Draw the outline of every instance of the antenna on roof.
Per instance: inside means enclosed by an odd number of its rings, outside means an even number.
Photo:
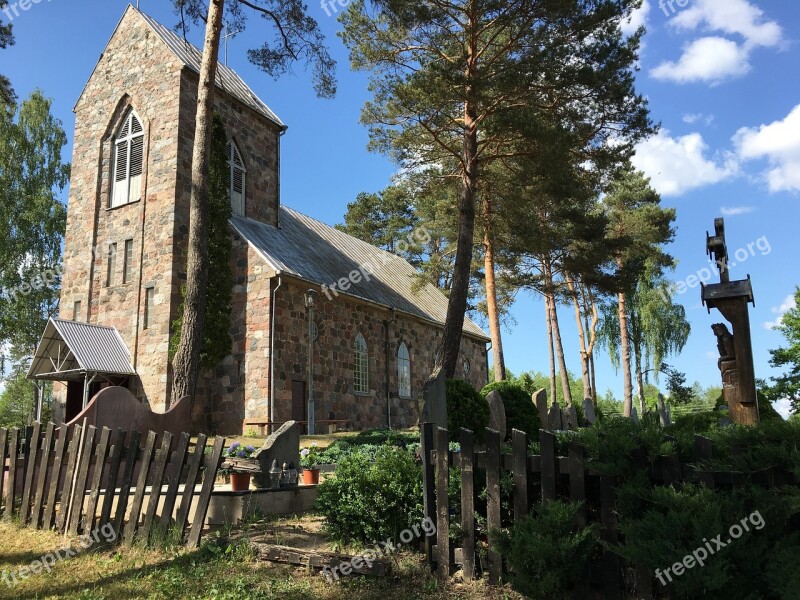
[[[227,24],[225,24],[224,29],[225,33],[222,37],[224,44],[224,63],[226,67],[228,64],[228,39],[234,37],[243,30],[240,29],[229,33],[229,28]]]

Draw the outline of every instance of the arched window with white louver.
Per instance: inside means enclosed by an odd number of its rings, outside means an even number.
[[[354,392],[358,394],[365,394],[369,392],[369,374],[368,359],[369,361],[368,349],[366,341],[362,334],[359,333],[355,339],[354,348]]]
[[[234,142],[228,142],[226,149],[230,169],[229,176],[229,184],[232,213],[238,215],[245,216],[245,210],[246,170],[240,151]]]
[[[144,131],[141,121],[134,111],[130,111],[123,122],[122,126],[114,141],[114,178],[111,204],[112,208],[141,200],[144,145]]]
[[[410,354],[408,348],[405,343],[401,343],[397,355],[398,381],[398,393],[401,398],[411,398],[411,367]]]

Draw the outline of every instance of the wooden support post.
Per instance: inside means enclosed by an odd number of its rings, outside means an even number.
[[[431,458],[431,453],[434,448],[434,438],[435,424],[431,423],[424,423],[422,427],[421,446],[420,450],[422,455],[423,465],[423,485],[424,517],[434,524],[436,521],[435,472],[435,468]],[[426,557],[429,565],[432,569],[435,561],[433,554],[433,547],[436,541],[436,536],[434,534],[425,536],[424,544]]]
[[[514,429],[512,432],[512,452],[514,487],[514,518],[515,522],[519,521],[528,514],[529,507],[528,498],[528,436],[526,432]]]
[[[491,429],[486,429],[486,462],[487,490],[487,528],[490,534],[501,528],[500,467],[500,439],[499,432]],[[489,574],[489,585],[498,585],[501,577],[502,561],[501,555],[490,547],[488,552]]]
[[[436,509],[437,521],[437,576],[442,581],[449,579],[450,571],[449,511],[449,499],[448,495],[449,469],[448,430],[437,427],[436,436]]]
[[[461,458],[461,502],[462,508],[461,513],[462,521],[463,543],[462,554],[464,579],[469,582],[475,578],[475,529],[474,506],[474,436],[472,431],[462,428],[460,434]]]

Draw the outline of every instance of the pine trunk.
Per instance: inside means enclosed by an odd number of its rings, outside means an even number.
[[[559,367],[564,399],[567,406],[571,406],[573,402],[570,386],[569,373],[567,369],[558,319],[556,297],[552,292],[550,305],[554,346]],[[549,281],[552,286],[554,280],[551,267],[548,260],[547,267]]]
[[[171,397],[172,405],[182,397],[194,395],[198,377],[206,307],[206,291],[208,279],[208,225],[209,217],[208,198],[209,174],[214,91],[224,4],[224,0],[210,0],[198,88],[197,110],[192,162],[186,292],[180,341],[173,361],[174,383]]]
[[[473,82],[476,76],[478,56],[477,36],[473,35],[471,39],[465,72],[465,90],[463,140],[463,166],[461,174],[462,186],[459,203],[459,227],[455,262],[454,266],[443,336],[443,346],[439,365],[448,379],[454,378],[456,371],[467,306],[473,251],[475,227],[475,201],[477,196],[478,142],[477,104]],[[475,23],[470,22],[467,26],[474,30]]]
[[[642,361],[640,353],[634,347],[635,373],[637,382],[640,416],[643,416],[646,409],[646,402],[644,388],[644,379],[642,365]]]
[[[574,281],[570,276],[566,274],[565,278],[573,304],[579,340],[579,349],[581,364],[583,391],[583,399],[588,399],[592,398],[592,394],[590,372],[590,359],[586,339],[586,331],[579,298]]]
[[[492,238],[491,213],[491,201],[487,198],[484,203],[485,230],[484,235],[485,288],[488,317],[493,356],[493,364],[495,381],[502,381],[506,379],[506,371],[505,367],[499,313],[497,303],[497,295],[494,256],[494,243]]]
[[[550,380],[550,393],[551,403],[556,401],[557,397],[556,392],[557,382],[556,378],[555,355],[553,341],[553,335],[551,314],[550,305],[550,296],[547,292],[544,297],[545,301],[547,333],[547,345],[549,354]]]

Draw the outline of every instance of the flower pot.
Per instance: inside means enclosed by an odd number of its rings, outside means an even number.
[[[317,485],[319,482],[320,469],[304,469],[302,473],[302,481],[304,485]]]
[[[240,492],[249,490],[251,477],[251,473],[231,473],[231,483],[232,491],[236,492]]]

